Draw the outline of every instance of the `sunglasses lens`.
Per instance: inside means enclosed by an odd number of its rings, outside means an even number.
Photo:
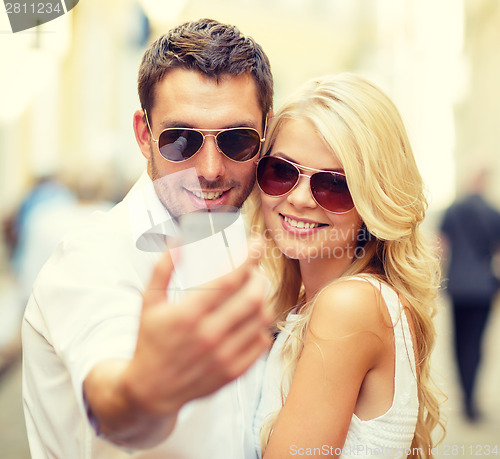
[[[327,172],[320,172],[312,175],[310,182],[312,192],[314,197],[320,206],[329,211],[339,213],[347,212],[352,209],[354,205],[344,176]]]
[[[193,156],[200,148],[203,143],[203,137],[201,133],[192,130],[174,129],[167,129],[161,133],[158,144],[161,155],[167,160],[175,162],[183,161]]]
[[[269,156],[265,156],[259,161],[257,169],[257,181],[262,191],[269,196],[280,196],[289,192],[295,185],[299,178],[299,171],[294,166],[279,158]]]
[[[220,149],[226,156],[235,161],[241,162],[249,160],[256,156],[260,149],[260,139],[259,135],[255,130],[242,128],[221,131],[217,137],[217,143]]]

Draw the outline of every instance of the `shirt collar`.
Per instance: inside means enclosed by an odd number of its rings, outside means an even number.
[[[179,235],[179,227],[173,218],[158,198],[152,181],[146,171],[144,171],[129,193],[126,199],[129,209],[129,214],[132,233],[136,246],[140,250],[148,252],[156,252],[165,250],[165,242],[166,238],[177,238]]]

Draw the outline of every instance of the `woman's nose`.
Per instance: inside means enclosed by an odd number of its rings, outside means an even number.
[[[310,180],[309,176],[304,175],[300,175],[299,182],[295,188],[289,193],[287,197],[287,201],[292,205],[297,208],[313,208],[318,207],[312,195],[310,185]]]

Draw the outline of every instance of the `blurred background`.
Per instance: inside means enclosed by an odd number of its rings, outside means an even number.
[[[71,12],[36,28],[13,34],[3,4],[0,8],[0,219],[3,228],[0,243],[0,458],[29,458],[22,412],[19,325],[33,279],[62,234],[80,224],[95,208],[108,208],[121,199],[146,166],[132,132],[132,114],[139,106],[136,87],[137,71],[144,48],[157,36],[173,26],[189,20],[207,17],[234,24],[258,41],[269,56],[275,80],[275,107],[307,78],[323,74],[350,71],[365,75],[385,90],[398,106],[405,122],[422,175],[428,187],[429,207],[427,230],[437,237],[444,210],[467,191],[474,173],[487,169],[490,175],[483,194],[494,207],[500,203],[500,59],[500,1],[492,0],[213,0],[81,0]],[[478,374],[477,401],[482,417],[474,422],[464,417],[454,353],[450,300],[443,291],[437,318],[438,339],[433,364],[436,382],[448,398],[442,407],[448,418],[447,436],[436,456],[455,455],[467,457],[486,454],[485,444],[500,451],[500,312],[497,304],[490,313],[483,341],[483,358]]]

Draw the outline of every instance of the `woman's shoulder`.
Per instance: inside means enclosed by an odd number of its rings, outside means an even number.
[[[321,308],[330,309],[340,313],[343,309],[347,309],[351,313],[366,313],[372,311],[374,306],[380,304],[381,296],[381,281],[370,282],[371,278],[357,277],[353,277],[337,281],[324,288],[318,295],[315,304],[315,308],[319,304]]]
[[[357,278],[348,278],[332,283],[319,293],[314,303],[311,320],[315,325],[322,324],[333,332],[350,333],[368,331],[378,333],[382,328],[386,329],[390,318],[381,291],[381,281],[372,282],[367,278],[355,277]]]

